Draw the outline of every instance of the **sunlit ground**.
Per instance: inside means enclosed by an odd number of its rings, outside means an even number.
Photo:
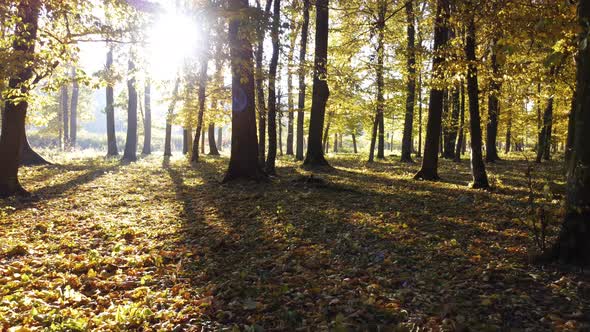
[[[455,331],[467,326],[473,331],[496,330],[573,330],[587,327],[590,289],[588,274],[556,266],[541,268],[528,264],[528,257],[535,247],[519,218],[527,218],[526,162],[518,158],[487,166],[495,188],[490,192],[469,190],[466,185],[470,181],[468,161],[457,164],[442,160],[441,182],[418,182],[410,179],[418,165],[402,165],[395,159],[369,164],[352,155],[329,156],[338,171],[316,176],[323,180],[312,180],[289,159],[279,159],[278,177],[269,183],[241,183],[219,185],[228,159],[208,157],[193,170],[181,156],[165,162],[160,156],[152,156],[126,166],[99,156],[85,155],[73,160],[71,155],[60,165],[22,169],[23,184],[38,196],[35,201],[0,200],[0,327],[31,326],[65,330],[181,330],[205,326],[210,330],[238,328],[253,331],[256,326],[271,330],[355,330],[408,331],[417,326]],[[560,162],[534,165],[534,187],[540,198],[546,186],[552,193],[544,202],[556,208],[563,190]]]

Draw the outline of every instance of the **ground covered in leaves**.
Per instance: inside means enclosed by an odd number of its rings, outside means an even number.
[[[0,199],[0,330],[18,331],[41,330],[67,331],[106,330],[184,331],[188,330],[271,331],[419,331],[423,330],[498,331],[588,330],[590,321],[590,275],[580,269],[557,266],[540,267],[528,264],[535,247],[525,224],[540,215],[530,209],[525,160],[506,160],[487,167],[495,189],[488,192],[468,189],[469,164],[441,161],[442,182],[421,182],[410,179],[418,166],[400,164],[395,157],[372,165],[350,155],[330,159],[337,170],[312,176],[288,159],[279,160],[278,177],[267,183],[244,182],[220,185],[228,159],[208,157],[194,169],[181,157],[167,161],[156,155],[127,165],[100,157],[69,158],[59,165],[21,169],[22,183],[35,194],[34,200]],[[559,162],[534,166],[533,185],[538,201],[558,211],[564,183]]]

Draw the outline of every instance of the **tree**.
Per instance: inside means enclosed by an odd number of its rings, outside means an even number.
[[[500,108],[499,97],[501,87],[501,83],[499,75],[499,65],[496,52],[497,45],[497,41],[495,38],[492,42],[491,67],[493,76],[490,81],[490,88],[488,100],[488,119],[486,135],[486,156],[485,158],[486,162],[494,162],[500,159],[498,155],[496,144],[497,144],[498,120]]]
[[[118,150],[115,129],[114,99],[113,83],[109,80],[106,86],[106,118],[107,144],[108,148],[107,152],[107,156],[118,156]],[[113,63],[113,49],[111,45],[107,45],[109,49],[107,53],[106,66],[107,72],[112,73]]]
[[[248,0],[229,0],[229,10],[232,14],[229,25],[229,39],[232,79],[232,139],[230,161],[223,182],[227,182],[243,178],[247,179],[260,180],[266,177],[258,162],[258,148],[256,134],[256,123],[254,83],[254,71],[251,43],[248,39]]]
[[[298,79],[299,87],[297,119],[296,142],[296,160],[304,160],[303,151],[304,119],[305,97],[306,84],[305,81],[305,63],[307,44],[309,21],[309,14],[310,4],[309,0],[303,0],[303,21],[301,31]]]
[[[265,164],[266,144],[266,109],[264,93],[263,57],[264,53],[264,45],[266,20],[269,14],[272,3],[272,0],[267,0],[265,5],[264,12],[261,13],[262,17],[258,22],[256,33],[257,35],[257,47],[255,56],[256,66],[256,80],[255,84],[256,90],[256,103],[258,114],[258,123],[259,127],[258,140],[258,153],[259,163],[262,168]],[[258,10],[261,10],[259,1],[257,1]]]
[[[329,23],[329,0],[316,0],[316,21],[315,44],[314,67],[312,102],[308,140],[307,153],[303,165],[307,167],[323,167],[330,166],[324,156],[324,152],[322,146],[322,138],[326,104],[330,94],[329,88],[327,82],[327,57],[328,45]]]
[[[147,155],[151,154],[151,131],[152,127],[151,112],[151,82],[149,78],[145,81],[144,94],[145,111],[144,122],[144,139],[142,151],[142,154]]]
[[[128,117],[126,143],[123,156],[123,161],[136,161],[137,157],[137,114],[138,98],[135,85],[136,81],[135,76],[135,65],[131,57],[128,62],[128,74],[129,76],[127,81],[128,97],[127,113]]]
[[[206,94],[207,80],[208,56],[208,51],[206,51],[201,55],[199,76],[198,99],[198,108],[197,129],[195,134],[192,148],[191,163],[194,164],[198,162],[199,158],[199,147],[204,148],[203,144],[199,145],[199,139],[203,133],[204,135],[203,126],[203,118],[205,110]],[[208,49],[208,46],[204,48]]]
[[[18,61],[16,75],[10,78],[8,87],[16,92],[6,96],[2,119],[2,131],[0,135],[0,179],[0,198],[14,195],[23,196],[31,195],[20,185],[18,174],[18,168],[25,136],[25,122],[28,105],[27,97],[30,91],[30,80],[33,76],[33,65],[31,61],[35,54],[35,42],[37,37],[39,13],[41,8],[41,2],[37,0],[21,1],[17,6],[19,20],[14,31],[15,37],[12,47],[17,52],[27,61]]]
[[[279,38],[280,16],[280,0],[274,0],[273,16],[271,34],[273,49],[269,69],[268,100],[268,137],[269,141],[268,146],[268,153],[265,166],[265,172],[270,175],[276,175],[275,162],[277,150],[277,122],[276,118],[277,110],[276,80],[277,72],[277,68],[279,57]]]
[[[413,7],[413,1],[408,1],[406,4],[407,28],[407,42],[406,53],[407,67],[406,104],[406,109],[402,142],[401,162],[413,162],[411,156],[413,145],[412,139],[413,137],[413,123],[415,100],[415,93],[416,85],[415,78],[416,74],[415,43],[415,21]]]
[[[576,59],[576,84],[574,127],[574,138],[572,154],[568,166],[566,205],[566,213],[557,241],[549,253],[549,258],[558,259],[567,263],[574,263],[582,265],[590,265],[590,171],[590,145],[588,141],[590,137],[590,48],[588,46],[588,37],[590,33],[590,3],[586,1],[579,1],[578,6],[579,44]]]
[[[293,149],[294,137],[294,112],[293,89],[293,59],[294,55],[296,38],[301,27],[301,24],[296,24],[296,28],[291,30],[289,38],[290,39],[289,50],[287,58],[287,97],[288,113],[287,136],[287,140],[286,155],[293,155],[294,153]],[[293,17],[293,21],[295,20]]]
[[[175,107],[178,97],[178,93],[180,82],[180,77],[177,77],[175,81],[174,87],[172,92],[171,99],[168,110],[166,120],[165,138],[164,149],[164,157],[168,157],[172,155],[171,148],[171,138],[172,124],[174,116],[174,111]]]
[[[71,110],[70,121],[70,148],[75,149],[76,144],[77,132],[78,107],[79,91],[79,85],[78,81],[76,77],[76,68],[72,67],[72,71],[71,75],[72,79],[72,90],[70,112]]]
[[[467,31],[467,37],[465,47],[466,60],[469,61],[467,76],[467,87],[469,99],[470,128],[471,144],[471,168],[473,180],[471,184],[472,188],[488,188],[489,186],[485,165],[483,161],[482,146],[482,138],[480,122],[479,105],[479,94],[476,58],[476,35],[474,18],[472,14],[469,20]]]
[[[373,157],[375,145],[375,141],[377,140],[377,159],[384,159],[384,96],[383,97],[384,83],[383,75],[384,67],[384,33],[386,20],[387,2],[382,0],[380,0],[378,4],[379,5],[376,25],[377,35],[377,40],[376,57],[377,61],[376,66],[376,73],[377,91],[376,100],[377,98],[375,121],[373,133],[371,140],[371,144],[369,158],[369,162],[373,162]]]
[[[427,129],[424,147],[424,156],[421,168],[414,177],[415,179],[432,180],[439,180],[438,169],[438,159],[439,143],[441,132],[441,126],[443,102],[443,90],[438,86],[434,85],[430,90]],[[441,71],[444,58],[440,50],[447,42],[448,34],[448,23],[449,5],[448,0],[437,0],[435,21],[434,24],[434,41],[433,50],[434,54],[432,62],[433,74],[433,80],[440,79],[442,75]]]

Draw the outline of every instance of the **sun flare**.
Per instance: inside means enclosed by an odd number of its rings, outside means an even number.
[[[157,78],[170,78],[174,76],[186,58],[194,54],[199,50],[201,35],[199,27],[195,19],[183,14],[177,13],[167,13],[158,19],[151,29],[149,41],[150,45],[149,50],[150,54],[149,58],[150,62],[152,75]]]

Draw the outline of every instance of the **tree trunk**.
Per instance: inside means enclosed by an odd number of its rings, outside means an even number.
[[[455,149],[457,137],[460,112],[460,99],[459,90],[456,86],[451,89],[450,104],[451,109],[452,108],[450,117],[449,130],[445,141],[444,152],[444,157],[447,159],[455,159]]]
[[[496,51],[495,50],[497,41],[494,39],[492,42],[492,52],[491,56],[492,78],[490,84],[490,90],[488,98],[488,119],[486,135],[486,156],[485,158],[486,162],[494,162],[500,159],[498,155],[496,144],[497,144],[498,120],[500,108],[498,96],[500,95],[501,84],[499,76],[499,65],[497,61]]]
[[[328,153],[329,149],[328,140],[329,142],[329,134],[330,128],[334,113],[333,111],[332,111],[328,113],[328,117],[325,130],[324,131],[323,135],[323,140],[324,152],[327,153]]]
[[[300,42],[299,67],[298,78],[299,86],[298,105],[297,120],[296,155],[296,160],[304,160],[303,150],[304,151],[303,143],[304,129],[304,118],[305,96],[306,85],[305,82],[305,61],[307,45],[309,18],[309,12],[310,4],[309,0],[303,0],[303,16],[302,33]]]
[[[353,132],[352,136],[353,150],[353,151],[356,155],[358,153],[357,148],[356,136]]]
[[[276,99],[276,82],[277,68],[279,56],[279,38],[280,16],[280,0],[274,0],[273,16],[271,34],[273,50],[269,67],[268,106],[268,140],[268,153],[265,166],[265,170],[268,175],[276,175],[275,162],[277,150],[277,131],[276,114],[277,110]]]
[[[293,62],[295,47],[296,38],[300,29],[301,25],[298,23],[296,29],[291,32],[290,41],[290,46],[288,55],[287,60],[288,67],[287,76],[287,99],[288,113],[287,134],[287,138],[286,155],[293,155],[294,153],[293,147],[294,143],[294,111],[293,88]]]
[[[368,162],[374,162],[374,153],[376,142],[376,137],[378,129],[378,121],[377,117],[375,117],[373,123],[370,145]]]
[[[130,77],[127,82],[128,92],[128,122],[126,142],[123,158],[123,160],[130,161],[134,161],[138,158],[136,157],[137,143],[137,106],[138,98],[135,86],[135,72],[134,74],[135,65],[133,61],[129,59],[128,64],[128,68]]]
[[[537,149],[536,162],[540,164],[542,159],[544,156],[547,161],[548,159],[548,149],[550,148],[551,134],[552,121],[553,113],[553,107],[554,99],[552,95],[548,100],[543,116],[543,123],[541,129],[539,137],[539,143]]]
[[[218,128],[217,137],[217,145],[218,151],[222,151],[223,143],[222,137],[223,132],[223,128],[221,126]]]
[[[204,154],[204,141],[203,118],[205,110],[206,94],[207,80],[208,56],[208,52],[204,51],[201,55],[199,76],[198,99],[198,109],[197,126],[192,148],[191,160],[190,160],[193,165],[199,161],[199,147],[201,147],[201,153]],[[208,51],[208,45],[203,49]],[[201,136],[201,142],[199,146],[199,139]]]
[[[215,138],[215,125],[214,123],[210,123],[208,127],[208,135],[209,151],[209,155],[219,155],[219,152],[216,145]]]
[[[336,154],[338,152],[339,144],[338,135],[335,131],[334,136],[334,146],[333,150]]]
[[[115,128],[114,101],[114,93],[112,84],[109,82],[106,88],[106,117],[107,145],[108,149],[107,152],[107,156],[118,156],[118,151]],[[112,46],[108,45],[109,49],[107,54],[106,67],[108,71],[112,70],[113,58],[112,50]]]
[[[566,167],[571,160],[573,150],[573,146],[575,138],[575,126],[576,128],[575,117],[577,104],[576,97],[576,92],[574,91],[571,102],[571,106],[570,111],[568,117],[568,130],[565,151],[565,161]],[[566,169],[567,172],[567,166]]]
[[[180,82],[180,78],[177,77],[174,88],[172,94],[172,99],[168,109],[166,120],[165,138],[164,149],[164,157],[168,157],[172,155],[171,148],[171,139],[172,123],[174,115],[174,110],[178,94],[178,91]]]
[[[152,125],[151,114],[151,83],[149,79],[147,79],[144,89],[145,116],[144,117],[144,139],[142,151],[142,154],[147,155],[151,154],[151,129]]]
[[[317,167],[330,166],[324,156],[322,145],[322,135],[326,104],[330,94],[328,85],[326,80],[327,74],[327,57],[329,26],[329,0],[316,0],[316,25],[315,44],[314,67],[314,74],[310,123],[306,158],[303,164],[308,167]]]
[[[473,179],[472,188],[488,188],[489,186],[482,151],[482,138],[480,122],[479,105],[477,67],[475,63],[476,59],[476,36],[474,18],[475,17],[471,16],[468,27],[468,31],[465,48],[466,58],[469,62],[467,78],[469,101],[470,127],[471,145],[471,167]]]
[[[465,82],[461,81],[460,96],[460,120],[458,132],[458,136],[457,143],[455,149],[454,161],[458,163],[461,159],[461,156],[464,143],[464,133],[465,111],[465,94],[464,83]]]
[[[232,15],[229,24],[229,39],[232,79],[232,138],[230,159],[228,169],[224,178],[223,183],[241,178],[259,180],[266,177],[258,162],[258,147],[256,133],[256,123],[254,83],[252,51],[252,46],[248,38],[248,19],[241,18],[248,12],[248,0],[229,0],[229,9],[242,15]]]
[[[414,177],[415,179],[432,180],[438,180],[439,178],[437,170],[438,166],[438,153],[441,130],[441,126],[443,102],[443,90],[433,86],[430,92],[427,128],[424,149],[424,156],[421,168]],[[441,66],[445,59],[439,52],[440,48],[447,43],[448,31],[447,25],[449,9],[449,5],[448,0],[437,0],[436,16],[434,26],[434,43],[433,47],[435,56],[433,58],[433,77],[440,78],[443,74],[441,71]]]
[[[420,157],[422,156],[422,74],[421,71],[419,75],[418,94],[418,104],[419,102],[418,113],[419,117],[418,126],[419,133],[418,134],[418,147],[417,156]]]
[[[62,105],[62,118],[63,124],[62,122],[63,132],[63,150],[65,151],[69,149],[70,145],[69,124],[70,126],[69,115],[69,92],[68,88],[65,84],[61,89]]]
[[[18,170],[25,133],[25,122],[28,105],[26,100],[15,100],[16,96],[7,96],[2,119],[2,131],[0,135],[0,177],[0,197],[6,197],[16,195],[29,196],[29,194],[21,185],[18,178]],[[18,52],[22,52],[21,60],[17,63],[15,75],[9,79],[9,89],[19,89],[24,96],[28,95],[30,88],[27,83],[33,77],[32,59],[35,52],[35,42],[37,38],[38,18],[41,5],[40,0],[32,0],[24,4],[20,3],[16,6],[21,23],[16,25],[14,32],[15,36],[13,43],[13,49]]]
[[[406,64],[408,75],[407,73],[406,96],[406,109],[402,141],[401,162],[413,162],[411,155],[413,146],[412,138],[413,134],[413,123],[415,99],[415,91],[416,85],[415,81],[416,69],[415,48],[414,44],[415,40],[415,21],[413,9],[413,2],[409,0],[406,4],[407,37],[407,64]]]
[[[378,134],[377,159],[384,159],[384,135],[384,98],[383,94],[384,86],[383,72],[384,68],[384,40],[385,20],[385,16],[387,8],[387,2],[384,0],[379,0],[379,13],[377,25],[377,69],[377,108],[376,117],[378,124]]]
[[[264,90],[263,57],[264,53],[264,42],[266,27],[265,23],[270,12],[270,8],[273,0],[267,0],[266,3],[264,13],[264,18],[259,23],[257,27],[257,48],[255,57],[256,61],[256,97],[258,116],[258,155],[260,167],[265,167],[266,139],[266,114],[267,112],[265,103]]]
[[[76,78],[76,69],[72,67],[72,82],[73,80],[72,89],[71,104],[70,109],[71,113],[70,120],[70,147],[74,150],[76,146],[77,130],[77,119],[78,115],[77,114],[79,94],[79,84]]]
[[[512,122],[512,109],[511,107],[508,111],[508,119],[506,132],[505,149],[505,154],[507,154],[510,152],[511,146],[511,138]]]
[[[191,133],[188,128],[183,128],[183,139],[182,150],[182,154],[185,155],[189,152],[189,140],[192,139],[191,134]]]
[[[580,47],[576,59],[577,68],[576,72],[577,86],[576,84],[575,113],[574,118],[575,123],[573,149],[568,167],[566,206],[566,213],[558,239],[551,251],[551,258],[567,263],[572,263],[584,266],[590,265],[590,171],[590,146],[588,142],[590,138],[590,87],[588,83],[590,79],[590,47]],[[590,32],[587,22],[590,20],[590,2],[581,0],[578,4],[578,20],[580,27],[580,40],[585,40]]]

